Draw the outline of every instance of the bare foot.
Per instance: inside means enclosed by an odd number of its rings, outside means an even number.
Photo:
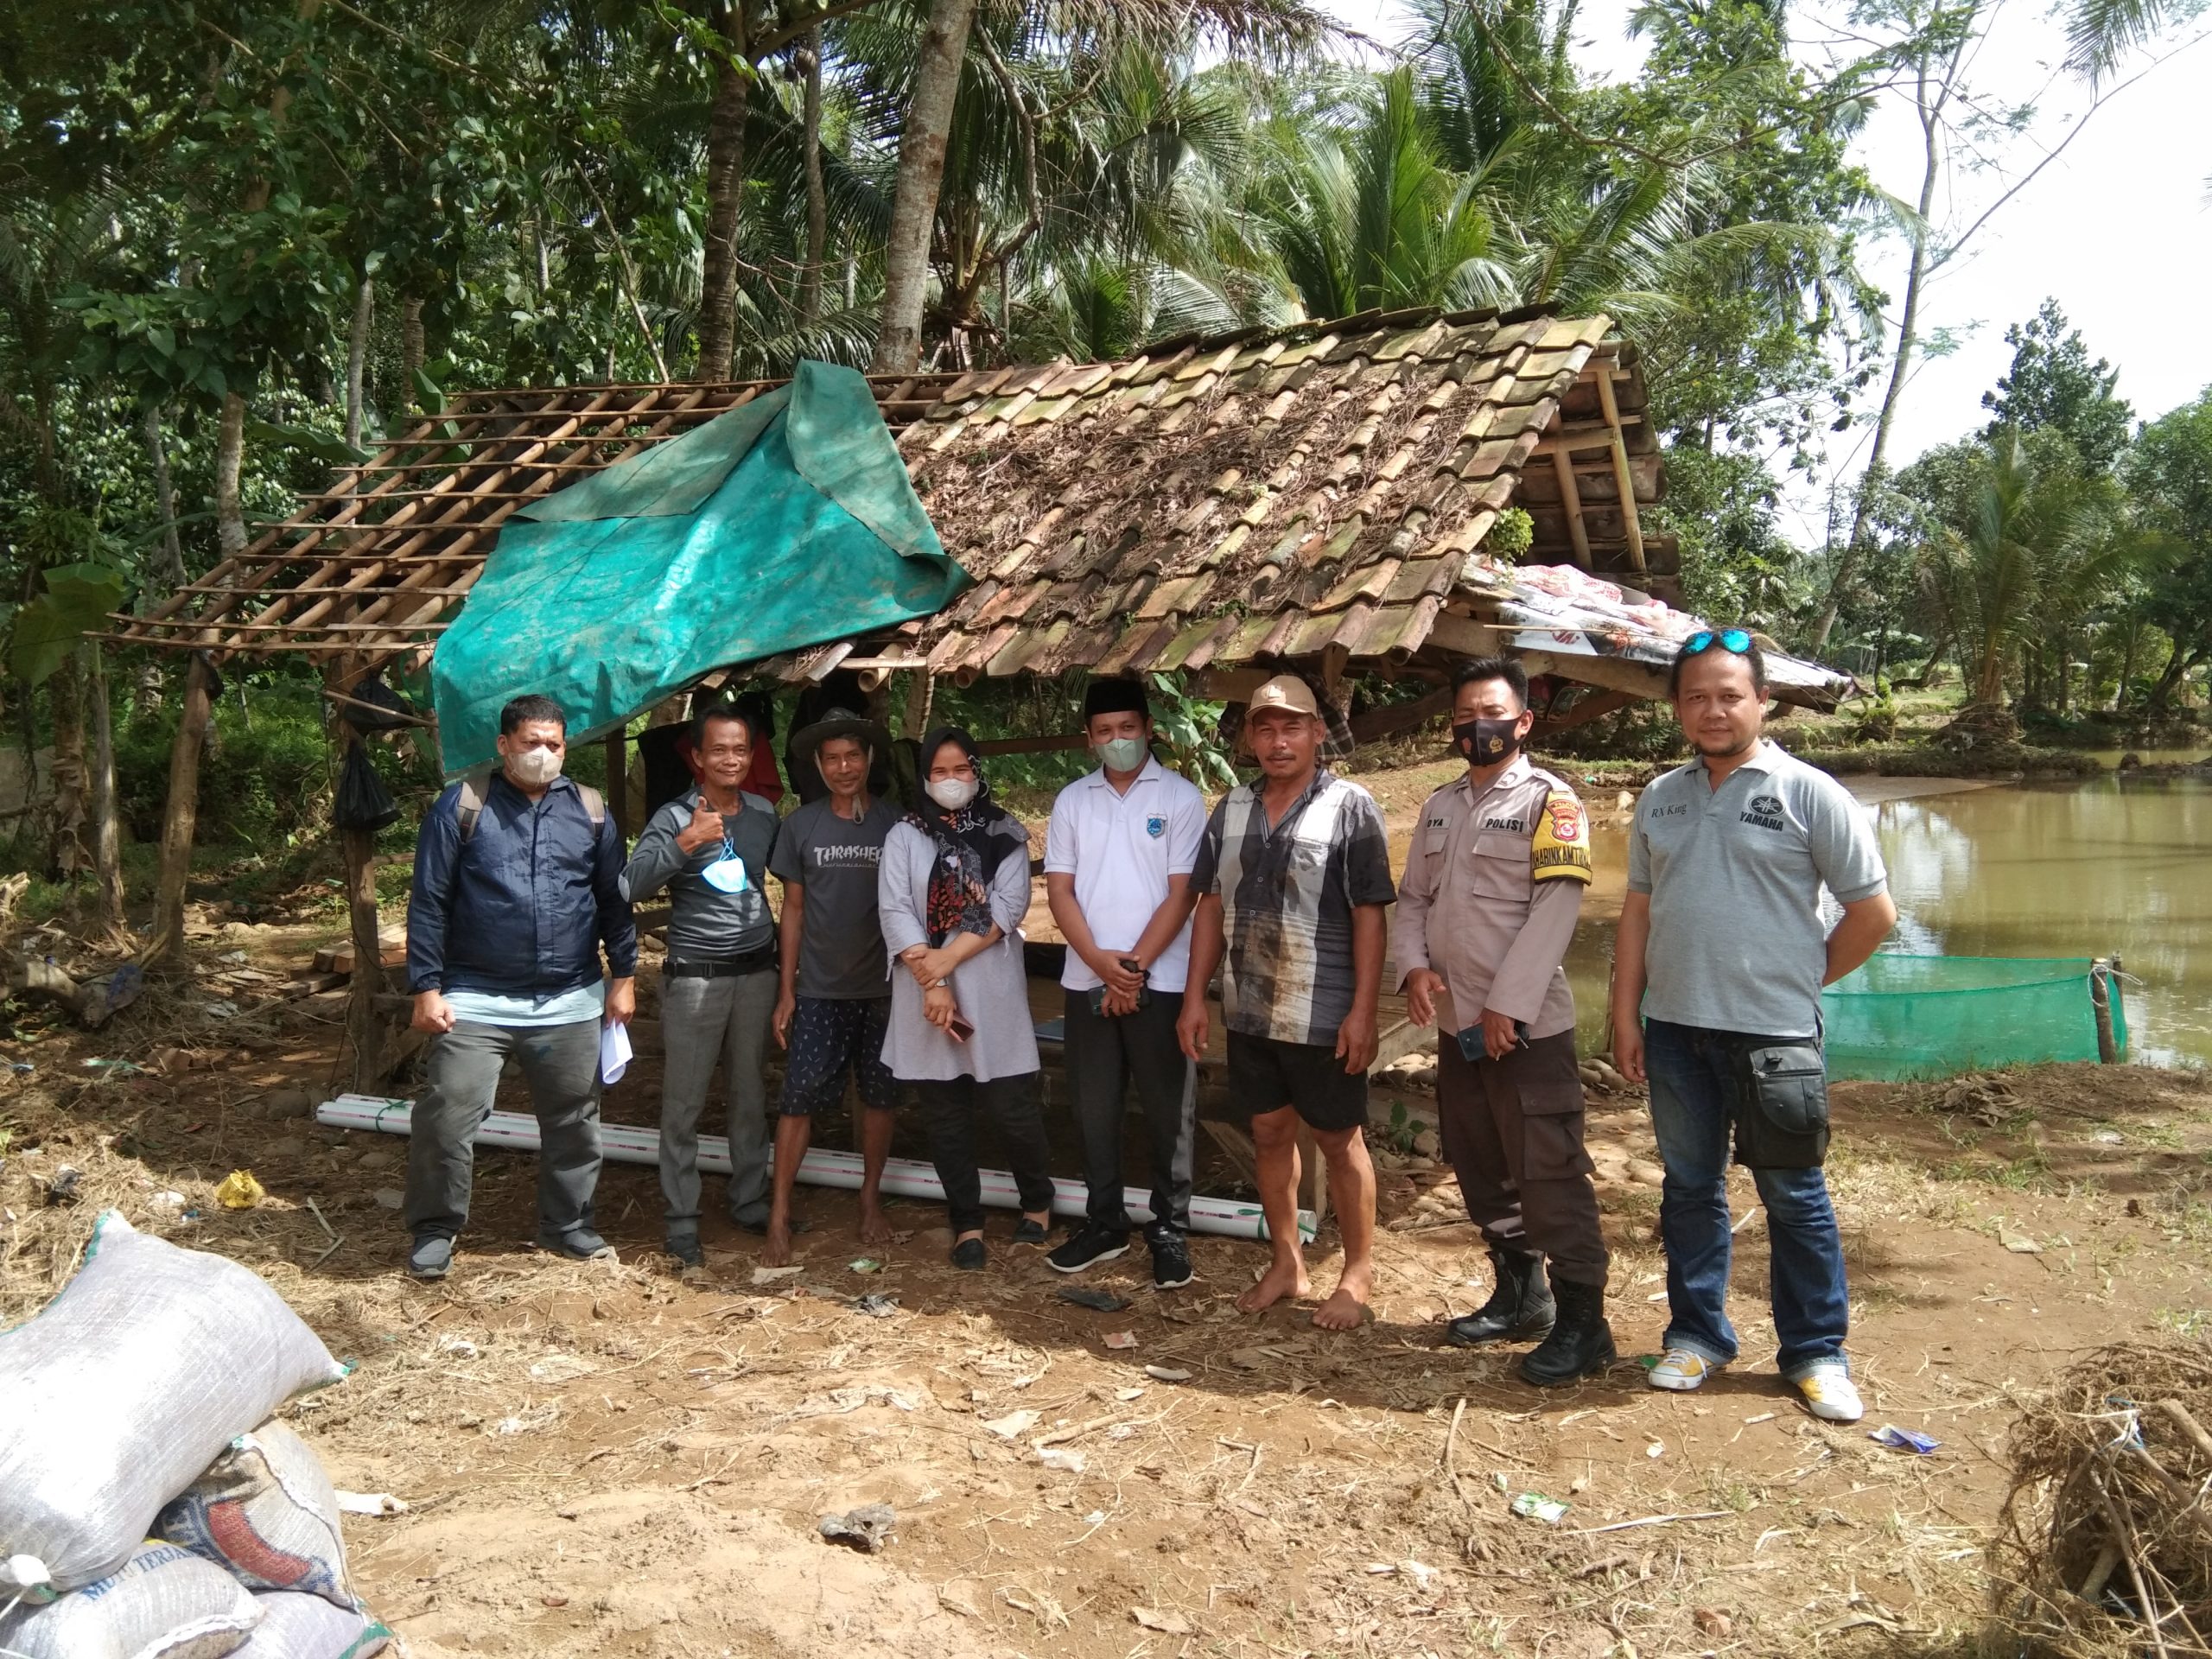
[[[892,1241],[893,1230],[887,1217],[878,1201],[864,1198],[861,1202],[859,1233],[860,1242],[866,1246],[879,1247],[889,1244]]]
[[[1311,1285],[1301,1260],[1274,1257],[1262,1279],[1236,1299],[1236,1308],[1244,1313],[1258,1313],[1285,1298],[1301,1298],[1311,1294]]]
[[[1351,1330],[1360,1325],[1366,1315],[1371,1281],[1368,1272],[1347,1270],[1342,1275],[1338,1287],[1313,1315],[1313,1325],[1325,1330]]]
[[[791,1254],[790,1228],[787,1221],[780,1221],[772,1217],[767,1228],[761,1252],[763,1266],[779,1268],[790,1265]]]

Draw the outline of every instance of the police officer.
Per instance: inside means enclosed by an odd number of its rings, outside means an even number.
[[[1484,1306],[1446,1326],[1446,1340],[1466,1346],[1513,1338],[1545,1338],[1522,1363],[1523,1378],[1541,1386],[1563,1386],[1604,1369],[1616,1356],[1602,1304],[1608,1265],[1584,1137],[1584,1097],[1576,1065],[1573,1005],[1561,965],[1592,870],[1582,805],[1563,781],[1529,763],[1521,748],[1532,726],[1524,669],[1512,659],[1486,657],[1465,663],[1454,674],[1453,741],[1469,771],[1425,803],[1400,890],[1393,946],[1412,1018],[1422,1025],[1440,1019],[1438,1091],[1442,1141],[1471,1218],[1483,1230],[1496,1272],[1495,1290]]]

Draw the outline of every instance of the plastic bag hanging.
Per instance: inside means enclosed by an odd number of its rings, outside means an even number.
[[[382,781],[359,737],[350,741],[334,802],[334,819],[339,830],[373,833],[397,822],[401,816],[401,807]]]

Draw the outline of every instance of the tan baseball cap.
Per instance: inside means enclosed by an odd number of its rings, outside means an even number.
[[[1283,674],[1268,680],[1253,693],[1247,705],[1248,720],[1265,709],[1279,709],[1316,717],[1321,712],[1313,691],[1303,679],[1293,674]]]

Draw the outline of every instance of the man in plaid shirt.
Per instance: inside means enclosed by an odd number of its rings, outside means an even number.
[[[1385,945],[1384,908],[1394,899],[1384,823],[1371,795],[1319,765],[1325,728],[1317,696],[1302,678],[1283,674],[1261,686],[1248,706],[1244,731],[1263,778],[1231,791],[1212,814],[1190,880],[1198,899],[1188,983],[1201,995],[1186,995],[1178,1032],[1186,1055],[1202,1058],[1210,1022],[1202,988],[1220,966],[1229,1090],[1233,1104],[1249,1116],[1273,1260],[1263,1278],[1237,1300],[1246,1313],[1311,1293],[1297,1230],[1298,1124],[1310,1128],[1324,1156],[1345,1256],[1338,1287],[1312,1317],[1321,1329],[1350,1329],[1362,1322],[1371,1285],[1376,1180],[1363,1136],[1367,1117],[1367,1071],[1376,1053],[1376,1007]]]

